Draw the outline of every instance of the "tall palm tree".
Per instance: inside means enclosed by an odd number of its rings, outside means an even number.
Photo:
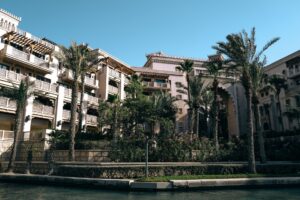
[[[192,78],[191,78],[189,82],[190,93],[191,99],[190,98],[192,108],[195,115],[192,126],[194,128],[195,132],[195,134],[199,135],[199,122],[200,118],[199,114],[200,110],[200,107],[204,105],[204,102],[203,97],[204,97],[207,90],[207,87],[202,80],[201,76],[196,76]]]
[[[212,123],[213,125],[213,134],[215,145],[216,151],[219,151],[218,131],[219,111],[218,98],[217,100],[218,94],[218,84],[219,86],[218,76],[220,71],[223,70],[223,61],[219,59],[215,60],[213,60],[207,63],[206,67],[207,67],[209,73],[213,78],[212,88],[213,92],[213,103],[212,107],[213,111],[213,119]]]
[[[273,86],[272,90],[275,91],[277,102],[279,106],[278,105],[279,117],[278,119],[280,120],[281,130],[284,131],[284,126],[282,116],[282,112],[280,98],[280,94],[282,90],[287,88],[287,80],[284,78],[274,74],[275,75],[271,75],[268,80],[271,85],[272,86]]]
[[[186,60],[182,63],[180,63],[180,66],[177,66],[176,69],[185,73],[186,74],[187,88],[188,103],[189,107],[188,114],[188,130],[192,137],[193,133],[193,111],[191,103],[191,98],[189,85],[190,79],[190,75],[193,70],[193,65],[194,65],[193,61],[190,60]]]
[[[130,94],[131,98],[136,98],[140,95],[142,94],[144,87],[142,83],[141,77],[135,74],[131,76],[131,79],[129,83],[125,89],[127,93],[128,92]]]
[[[69,153],[68,155],[69,161],[75,161],[75,145],[76,123],[76,117],[77,105],[79,89],[79,79],[84,70],[86,66],[89,66],[89,62],[91,62],[90,58],[91,58],[90,54],[91,50],[87,47],[89,46],[85,44],[76,45],[78,44],[74,42],[72,42],[71,46],[68,48],[61,46],[61,53],[63,54],[58,55],[58,58],[63,62],[64,66],[72,70],[74,82],[73,80],[72,85],[71,108],[70,130],[69,128],[70,133],[69,144]]]
[[[103,58],[99,58],[98,48],[94,50],[91,50],[87,53],[86,58],[86,62],[81,66],[80,75],[81,84],[80,87],[81,94],[80,99],[80,107],[79,118],[78,129],[78,133],[82,132],[83,126],[84,108],[83,104],[85,89],[85,84],[86,74],[89,73],[94,73],[98,70],[98,66],[101,62],[105,61],[106,62],[108,58],[108,57]]]
[[[261,122],[261,117],[259,111],[259,93],[263,90],[268,90],[268,86],[264,84],[265,82],[266,76],[263,72],[263,67],[265,64],[265,60],[263,60],[263,61],[251,66],[250,69],[250,75],[253,87],[252,88],[252,98],[253,112],[255,123],[256,132],[258,137],[259,151],[261,162],[264,163],[266,162],[266,156],[265,149],[264,140]]]
[[[253,134],[252,107],[253,85],[251,78],[250,71],[251,66],[256,65],[264,59],[262,55],[269,47],[279,40],[279,38],[275,38],[271,40],[263,47],[261,51],[257,51],[257,47],[255,39],[255,28],[253,28],[250,35],[250,37],[246,31],[243,31],[237,34],[229,34],[226,38],[227,42],[218,42],[216,46],[213,46],[213,49],[217,50],[217,52],[225,55],[226,57],[225,63],[229,65],[228,71],[229,70],[239,71],[240,75],[241,82],[245,90],[247,114],[247,125],[248,153],[248,157],[249,173],[256,173],[255,157],[254,150],[254,138]]]
[[[208,121],[207,121],[209,117],[209,110],[212,106],[213,100],[213,92],[211,90],[207,90],[203,93],[202,97],[203,101],[204,112],[205,126],[205,130],[207,133],[208,136],[209,134],[209,130]]]
[[[25,114],[27,101],[29,97],[33,94],[33,90],[32,90],[34,83],[29,80],[29,77],[26,77],[23,81],[22,79],[18,88],[9,89],[7,88],[2,88],[1,90],[1,94],[8,97],[16,100],[16,104],[17,106],[15,119],[14,130],[14,137],[11,152],[9,159],[9,163],[8,165],[7,172],[13,172],[14,167],[15,163],[16,155],[18,147],[19,140],[22,134],[25,121]]]

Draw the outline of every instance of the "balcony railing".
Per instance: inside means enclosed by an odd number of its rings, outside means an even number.
[[[8,81],[11,81],[19,83],[20,81],[26,77],[27,76],[21,75],[23,74],[15,73],[15,72],[3,69],[0,69],[0,78],[4,79]],[[53,84],[39,80],[36,80],[34,81],[35,85],[34,87],[39,90],[56,93],[57,91],[57,84]]]
[[[0,107],[5,109],[15,111],[16,109],[16,101],[6,97],[0,97]]]
[[[143,84],[145,87],[148,87],[160,89],[168,89],[169,87],[170,86],[166,83],[154,82],[150,82],[144,81]]]
[[[54,107],[48,106],[38,103],[33,103],[33,113],[40,115],[45,115],[50,116],[54,115]]]
[[[48,63],[43,59],[37,57],[32,54],[29,54],[20,50],[17,49],[9,45],[5,45],[4,50],[5,55],[10,58],[20,61],[26,64],[27,65],[46,72],[51,72],[51,70],[49,67],[49,63]]]
[[[56,93],[57,91],[57,84],[53,84],[39,80],[35,80],[35,88],[39,90],[45,91],[52,92]]]
[[[108,85],[108,89],[109,93],[116,94],[120,93],[119,92],[119,89],[118,88],[111,85]]]
[[[86,117],[86,121],[89,125],[90,124],[96,125],[97,123],[97,116],[89,115],[87,115]]]
[[[116,78],[120,79],[119,78],[121,77],[121,73],[114,70],[110,68],[109,69],[109,76]]]
[[[98,80],[95,78],[91,78],[87,76],[85,78],[85,85],[86,85],[90,86],[94,88],[98,88],[99,87],[98,84]],[[74,80],[73,75],[73,74],[72,70],[68,69],[64,69],[63,74],[62,72],[62,77],[65,79],[70,80]],[[81,82],[80,77],[78,81]]]
[[[13,139],[14,137],[14,132],[13,131],[5,130],[0,130],[0,139],[4,140],[7,139]]]
[[[64,121],[70,121],[71,117],[71,111],[69,110],[63,110],[63,116],[62,117]],[[78,118],[78,113],[76,113],[76,122]]]
[[[88,100],[89,102],[94,104],[98,104],[99,99],[96,97],[89,95],[88,96]]]

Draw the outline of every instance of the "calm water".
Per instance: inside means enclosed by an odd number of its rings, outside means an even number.
[[[138,200],[142,199],[143,200],[155,199],[164,200],[213,200],[217,199],[228,200],[232,200],[236,199],[243,200],[258,200],[262,199],[281,200],[285,199],[292,200],[300,200],[300,188],[280,189],[260,189],[238,190],[223,190],[184,192],[159,192],[155,193],[145,192],[124,192],[97,190],[64,188],[60,187],[54,187],[30,185],[26,185],[6,183],[0,183],[0,200],[54,200],[58,199],[71,200],[116,200],[120,199]]]

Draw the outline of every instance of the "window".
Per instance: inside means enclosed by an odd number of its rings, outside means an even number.
[[[295,71],[298,72],[299,72],[299,66],[297,65],[295,65]]]
[[[183,109],[182,108],[178,108],[178,113],[181,114],[183,113]]]
[[[260,113],[260,115],[263,116],[264,114],[263,110],[264,112],[264,110],[262,106],[259,107]]]
[[[0,69],[2,69],[9,70],[9,66],[4,64],[0,63]]]
[[[264,97],[264,93],[262,91],[261,96],[262,97]]]
[[[183,87],[182,86],[181,82],[176,82],[175,84],[177,88]]]
[[[286,75],[286,70],[283,70],[282,73],[284,75]]]
[[[181,100],[182,99],[182,95],[176,95],[176,99]]]
[[[286,102],[286,106],[290,106],[290,99],[287,99]]]

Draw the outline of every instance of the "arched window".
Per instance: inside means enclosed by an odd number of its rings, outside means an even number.
[[[3,24],[3,20],[4,22],[3,17],[0,22],[0,26],[4,25]]]
[[[9,31],[11,27],[11,23],[9,21],[8,25],[7,29],[8,28]]]
[[[15,26],[16,25],[12,24],[12,31],[15,31]]]
[[[5,20],[4,25],[5,28],[7,28],[7,20]]]

